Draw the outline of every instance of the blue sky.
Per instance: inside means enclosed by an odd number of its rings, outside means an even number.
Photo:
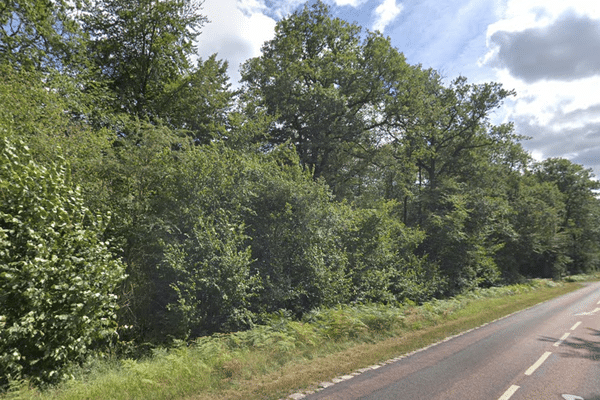
[[[517,132],[533,138],[524,142],[524,147],[536,158],[563,157],[594,170],[595,176],[600,177],[600,1],[590,0],[323,0],[330,5],[334,16],[359,24],[365,29],[378,30],[390,38],[393,45],[405,54],[408,62],[434,68],[449,80],[461,75],[476,83],[495,81],[517,91],[517,97],[504,105],[493,118],[497,121],[514,121]],[[235,86],[239,78],[239,65],[249,58],[259,56],[261,44],[273,37],[276,22],[305,4],[305,0],[204,0],[203,13],[212,21],[205,26],[198,42],[199,53],[204,59],[214,53],[230,62],[229,74]]]

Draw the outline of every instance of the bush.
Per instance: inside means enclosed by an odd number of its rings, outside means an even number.
[[[250,275],[250,248],[244,244],[246,238],[243,234],[243,225],[231,223],[231,218],[224,211],[211,216],[199,216],[188,238],[181,243],[168,246],[166,250],[164,267],[174,279],[171,285],[177,296],[177,301],[168,305],[168,309],[174,313],[170,317],[180,331],[179,337],[197,337],[204,333],[222,330],[231,331],[251,325],[253,316],[248,309],[249,299],[254,286],[258,284],[256,277]]]
[[[276,312],[281,309],[290,310],[297,318],[314,308],[331,306],[349,301],[351,283],[347,273],[347,258],[339,234],[344,228],[344,206],[333,202],[329,188],[321,181],[315,182],[309,172],[301,168],[295,155],[281,148],[245,169],[245,180],[248,184],[247,191],[252,194],[247,197],[246,216],[247,233],[251,238],[252,257],[255,261],[251,266],[261,278],[262,287],[253,307],[257,314]]]
[[[112,258],[106,244],[99,239],[105,227],[103,218],[93,215],[85,208],[79,191],[72,187],[66,168],[58,166],[44,168],[32,161],[27,148],[21,144],[13,144],[4,136],[0,141],[0,386],[5,386],[13,379],[29,378],[35,383],[55,382],[62,377],[69,363],[82,361],[102,344],[112,339],[115,333],[116,287],[123,278],[122,264]]]
[[[343,241],[347,256],[354,294],[352,300],[356,303],[373,302],[391,304],[408,300],[421,303],[429,300],[444,289],[445,281],[434,264],[428,262],[427,257],[418,257],[414,255],[416,247],[421,244],[424,238],[424,233],[418,229],[410,228],[404,225],[394,210],[395,202],[381,202],[376,209],[353,209],[346,214],[347,228],[343,233]]]

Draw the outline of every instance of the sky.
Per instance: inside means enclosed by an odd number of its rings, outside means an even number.
[[[516,133],[532,138],[523,142],[523,147],[539,160],[560,156],[591,169],[596,177],[600,177],[600,1],[596,0],[322,0],[330,6],[333,16],[355,23],[371,31],[378,30],[390,38],[392,45],[405,54],[407,62],[437,69],[448,81],[462,75],[471,83],[499,82],[507,89],[514,89],[517,95],[509,100],[492,116],[495,123],[514,122]],[[305,0],[204,0],[202,12],[211,22],[204,26],[197,45],[200,56],[204,59],[215,53],[229,62],[229,75],[234,86],[238,86],[240,65],[249,58],[260,56],[263,43],[273,38],[276,23],[305,5]]]

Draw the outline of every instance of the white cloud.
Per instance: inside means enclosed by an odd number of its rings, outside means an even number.
[[[594,76],[572,81],[541,81],[533,83],[527,83],[511,75],[507,69],[497,71],[497,81],[502,82],[506,88],[515,89],[518,96],[514,101],[507,101],[503,110],[508,120],[515,122],[516,132],[533,138],[523,143],[526,149],[533,152],[535,158],[563,157],[594,168],[596,175],[600,175],[600,157],[597,150],[600,146],[599,130],[600,122],[600,92],[589,89],[600,86],[600,76]]]
[[[491,42],[499,47],[488,60],[492,66],[508,68],[513,75],[528,82],[534,82],[542,80],[556,80],[571,81],[600,74],[600,25],[598,20],[570,13],[566,13],[550,25],[542,28],[530,28],[517,32],[497,31],[491,37]]]
[[[488,46],[490,50],[485,59],[489,59],[493,52],[497,49],[491,41],[492,36],[498,32],[521,32],[527,29],[536,28],[545,28],[556,22],[561,16],[568,12],[579,15],[584,15],[592,19],[596,19],[600,18],[600,8],[594,2],[587,0],[507,0],[503,11],[501,19],[494,23],[488,26],[487,33]]]
[[[347,6],[358,7],[364,3],[365,3],[365,0],[333,0],[333,3],[338,6]]]
[[[262,1],[256,0],[237,0],[237,8],[246,14],[250,16],[257,13],[262,13],[267,10],[266,6]]]
[[[403,7],[402,4],[396,4],[396,0],[384,0],[374,11],[377,16],[377,20],[373,26],[373,30],[378,30],[381,32],[383,32],[388,24],[394,20],[402,11]]]
[[[568,11],[578,14],[583,14],[593,18],[600,17],[600,10],[594,2],[587,0],[508,0],[504,12],[504,17],[495,28],[511,31],[520,31],[525,28],[542,27],[549,25],[553,22],[561,15]]]
[[[260,55],[260,50],[264,42],[273,38],[276,21],[272,18],[264,14],[266,7],[262,0],[205,0],[202,12],[211,22],[204,27],[197,44],[199,54],[204,60],[214,53],[218,53],[218,58],[228,60],[229,64],[228,72],[232,83],[236,85],[240,78],[239,67],[246,60]]]
[[[487,27],[487,52],[478,65],[482,67],[493,67],[498,81],[508,88],[517,90],[517,99],[506,103],[504,110],[508,119],[514,121],[517,133],[531,136],[532,140],[523,142],[525,148],[532,152],[535,158],[562,157],[593,168],[596,175],[600,175],[600,92],[592,88],[600,87],[600,63],[595,58],[600,41],[600,7],[588,0],[507,0],[498,21]]]

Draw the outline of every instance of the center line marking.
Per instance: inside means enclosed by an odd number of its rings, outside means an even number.
[[[513,385],[497,400],[508,400],[520,387],[515,385]]]
[[[590,315],[595,315],[593,314],[599,311],[600,311],[600,308],[597,308],[592,311],[590,312],[583,312],[576,314],[575,315],[575,316]]]
[[[529,376],[533,374],[537,368],[542,365],[545,360],[553,353],[549,352],[545,352],[535,364],[532,365],[524,374]]]
[[[565,333],[560,339],[560,340],[555,343],[554,344],[553,346],[557,347],[561,344],[562,344],[565,339],[571,334],[569,333]]]
[[[600,305],[600,301],[599,300],[597,304]]]
[[[575,330],[582,322],[580,321],[574,324],[574,326],[569,330]]]

